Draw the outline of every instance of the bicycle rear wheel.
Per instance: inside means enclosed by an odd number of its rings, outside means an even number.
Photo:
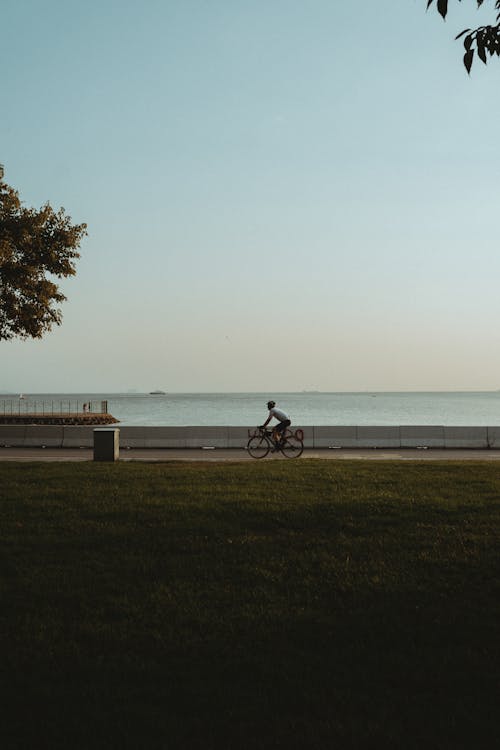
[[[281,447],[281,451],[284,456],[288,458],[297,458],[302,454],[303,450],[303,442],[297,439],[294,435],[291,435],[286,438],[284,443]]]
[[[247,444],[247,450],[251,456],[257,459],[263,458],[269,453],[270,447],[269,443],[266,437],[262,436],[255,436],[250,438]]]

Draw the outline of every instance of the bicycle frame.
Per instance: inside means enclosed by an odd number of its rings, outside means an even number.
[[[258,437],[263,436],[274,441],[274,437],[275,431],[272,429],[257,427],[252,433],[249,429],[248,434],[249,438]],[[294,433],[289,428],[285,428],[282,434],[281,432],[282,439],[293,437],[302,442],[303,440],[303,432],[301,429],[297,429]]]

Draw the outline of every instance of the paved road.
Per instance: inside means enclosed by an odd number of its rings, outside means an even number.
[[[448,449],[331,449],[317,450],[310,449],[304,451],[303,458],[317,458],[329,460],[345,459],[350,460],[447,460],[500,461],[500,450]],[[244,449],[121,449],[120,460],[129,461],[144,461],[148,462],[181,461],[234,462],[253,460]],[[60,462],[93,461],[93,450],[84,448],[79,449],[31,448],[8,448],[0,447],[0,461],[30,462],[35,461]],[[280,454],[269,456],[262,460],[287,460]]]

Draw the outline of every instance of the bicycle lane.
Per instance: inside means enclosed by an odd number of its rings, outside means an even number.
[[[280,453],[269,454],[263,459],[258,460],[251,457],[245,449],[156,449],[120,449],[120,461],[137,461],[150,462],[183,461],[227,462],[283,460],[282,461],[315,459],[330,460],[351,460],[430,461],[434,460],[449,461],[500,461],[500,450],[492,449],[428,449],[424,450],[416,449],[305,449],[300,459],[288,459]],[[70,462],[93,461],[93,450],[86,448],[77,449],[69,448],[12,448],[0,447],[0,461],[37,462]]]

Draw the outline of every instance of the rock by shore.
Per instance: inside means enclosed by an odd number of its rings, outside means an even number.
[[[6,414],[0,415],[0,425],[22,425],[24,424],[35,425],[106,425],[120,422],[110,414],[97,414],[87,413],[47,415],[23,413],[24,414]]]

